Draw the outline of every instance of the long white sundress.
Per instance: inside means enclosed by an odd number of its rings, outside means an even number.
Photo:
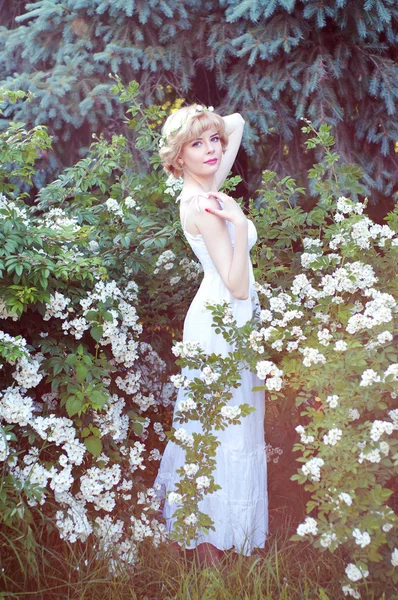
[[[247,369],[241,372],[241,383],[239,388],[231,390],[233,395],[227,404],[231,406],[247,403],[257,410],[242,419],[240,424],[228,426],[224,431],[213,431],[221,442],[216,451],[216,466],[213,472],[215,483],[220,485],[221,489],[211,494],[207,494],[199,504],[199,510],[209,515],[214,523],[215,531],[210,530],[208,534],[201,533],[197,541],[193,540],[187,547],[191,549],[204,542],[210,543],[221,550],[233,549],[245,555],[250,555],[253,549],[264,547],[268,529],[267,467],[264,434],[264,419],[265,405],[263,392],[253,392],[252,388],[263,383],[256,375]],[[254,277],[250,256],[248,252],[250,284],[249,295],[246,300],[239,300],[233,297],[223,282],[209,254],[202,236],[190,234],[185,228],[187,214],[195,201],[197,210],[200,210],[198,202],[200,195],[196,195],[192,199],[184,219],[183,230],[190,245],[203,267],[204,277],[187,313],[184,323],[183,341],[198,341],[206,353],[216,353],[225,356],[232,350],[221,334],[216,334],[212,324],[212,314],[204,305],[207,299],[227,299],[239,327],[245,324],[259,307],[257,292],[254,288]],[[185,462],[185,450],[170,440],[165,449],[155,483],[161,485],[160,496],[175,490],[175,485],[180,479],[176,472]],[[174,520],[173,515],[176,505],[169,505],[166,497],[163,512],[168,532],[172,531]],[[201,432],[200,422],[196,421],[181,424],[173,420],[173,427],[183,427],[188,433]],[[257,233],[253,222],[248,219],[248,243],[251,250],[257,239]],[[174,412],[178,411],[179,403],[188,392],[183,388],[179,388]],[[186,367],[181,372],[186,378],[193,379],[199,373]],[[226,220],[231,242],[234,247],[234,225]]]

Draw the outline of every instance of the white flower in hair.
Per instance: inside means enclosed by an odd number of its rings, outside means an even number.
[[[209,106],[207,110],[211,112],[215,111],[214,110],[214,107],[213,106]]]
[[[198,112],[202,112],[204,109],[204,107],[200,105],[196,105],[195,110]]]

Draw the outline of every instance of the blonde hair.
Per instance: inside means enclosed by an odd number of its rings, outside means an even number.
[[[167,119],[162,128],[162,138],[163,144],[159,151],[159,155],[165,171],[177,178],[181,177],[183,171],[178,163],[178,158],[181,152],[183,145],[200,137],[202,133],[208,129],[212,128],[216,129],[219,135],[224,153],[228,144],[228,137],[225,131],[225,123],[220,115],[197,105],[190,105],[190,106],[182,108],[171,114]]]

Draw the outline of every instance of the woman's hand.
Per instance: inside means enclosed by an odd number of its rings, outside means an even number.
[[[246,218],[242,210],[237,202],[233,198],[222,192],[213,191],[209,191],[207,195],[223,202],[224,206],[223,210],[219,209],[211,208],[206,208],[205,211],[220,217],[231,222],[236,226],[237,225],[246,224]]]

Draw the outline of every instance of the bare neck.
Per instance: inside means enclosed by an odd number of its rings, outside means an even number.
[[[204,191],[202,192],[216,191],[217,189],[215,175],[206,178],[197,176],[193,176],[186,172],[183,177],[183,187],[182,192],[188,191],[198,191],[196,192]]]

